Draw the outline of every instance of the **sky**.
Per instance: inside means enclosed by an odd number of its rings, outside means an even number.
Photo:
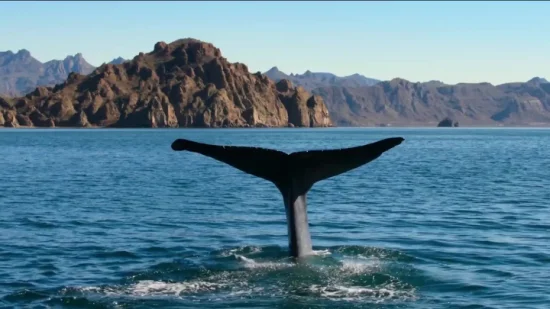
[[[81,52],[87,61],[96,66],[120,56],[129,60],[139,53],[152,51],[154,44],[159,41],[171,42],[178,39],[190,37],[214,44],[230,62],[244,62],[251,72],[265,71],[276,65],[284,73],[329,72],[342,76],[357,73],[386,81],[397,77],[413,81],[439,80],[447,83],[470,82],[487,82],[498,84],[506,82],[525,81],[537,76],[550,78],[550,2],[480,2],[476,1],[454,2],[342,2],[292,2],[175,2],[107,2],[10,2],[0,1],[0,51],[28,49],[34,57],[43,62]]]

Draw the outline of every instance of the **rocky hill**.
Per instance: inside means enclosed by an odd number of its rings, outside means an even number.
[[[23,95],[33,90],[38,86],[52,86],[59,83],[63,83],[71,72],[75,72],[83,74],[89,74],[96,68],[87,62],[80,53],[73,56],[68,56],[63,60],[53,60],[43,63],[32,57],[29,51],[23,49],[15,53],[10,51],[4,52],[0,52],[0,94],[10,96]]]
[[[288,75],[280,70],[275,66],[263,74],[276,82],[283,79],[290,80],[293,84],[304,87],[307,91],[311,91],[314,89],[322,87],[338,86],[345,87],[358,87],[374,85],[380,81],[378,80],[369,78],[359,74],[355,74],[348,76],[341,77],[330,73],[324,73],[307,71],[303,74],[292,74]]]
[[[343,126],[366,126],[389,125],[404,126],[408,125],[435,126],[443,119],[450,118],[458,122],[461,126],[484,125],[494,126],[503,125],[524,125],[528,126],[545,125],[550,125],[550,84],[544,78],[535,78],[525,83],[509,83],[496,86],[488,83],[446,85],[440,82],[415,83],[402,79],[381,82],[373,86],[353,87],[332,86],[316,88],[312,92],[323,97],[335,124]]]
[[[192,39],[182,39],[169,44],[158,42],[151,53],[141,53],[132,60],[119,64],[104,64],[86,76],[76,73],[70,73],[66,81],[54,87],[40,87],[23,97],[10,99],[0,98],[0,125],[11,127],[24,126],[60,126],[83,127],[91,126],[114,127],[234,127],[331,126],[327,108],[320,97],[311,95],[301,87],[295,88],[290,81],[282,80],[276,84],[263,74],[250,74],[245,64],[228,62],[221,54],[220,50],[211,44]]]

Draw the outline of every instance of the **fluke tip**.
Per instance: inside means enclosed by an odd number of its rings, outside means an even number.
[[[182,151],[187,149],[187,146],[189,143],[190,142],[184,139],[177,139],[171,144],[171,148],[176,151]]]

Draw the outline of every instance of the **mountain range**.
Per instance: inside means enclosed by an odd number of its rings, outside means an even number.
[[[308,70],[303,74],[292,74],[288,75],[280,70],[276,67],[274,67],[264,73],[267,76],[271,79],[277,82],[283,79],[291,81],[294,85],[303,87],[307,90],[310,91],[317,88],[329,86],[352,87],[358,87],[374,85],[380,81],[376,79],[366,77],[359,74],[355,74],[348,76],[340,77],[330,73],[312,72]]]
[[[493,85],[489,83],[462,83],[451,85],[439,81],[413,82],[399,78],[383,81],[357,74],[341,77],[332,74],[307,71],[303,74],[287,74],[274,67],[266,72],[250,74],[245,64],[230,64],[212,44],[186,38],[167,44],[160,42],[155,45],[155,51],[145,54],[141,53],[132,60],[118,58],[97,68],[90,65],[78,54],[61,61],[50,61],[43,64],[31,57],[28,51],[0,53],[0,93],[10,96],[25,94],[37,85],[58,85],[54,87],[40,87],[24,97],[3,100],[4,111],[23,117],[35,109],[51,121],[49,125],[142,126],[327,126],[334,124],[340,126],[435,126],[444,118],[464,126],[550,126],[550,84],[545,78],[535,77],[528,81]],[[73,109],[82,119],[76,122],[47,109],[59,105],[69,108],[69,103],[62,100],[74,100]],[[106,120],[96,115],[102,107],[106,113],[117,111],[121,118]],[[48,99],[51,106],[43,111],[39,101]],[[144,113],[136,123],[130,114],[136,112]],[[176,96],[171,88],[180,85],[183,93]],[[159,44],[166,47],[163,55],[159,49]],[[255,114],[251,119],[248,114],[252,109]],[[96,107],[88,110],[89,103]],[[324,118],[325,109],[329,116]],[[148,70],[155,73],[142,73]]]
[[[534,78],[526,82],[510,83],[495,85],[488,83],[461,83],[454,85],[448,85],[438,82],[416,83],[397,78],[390,81],[384,81],[372,86],[354,87],[327,86],[313,89],[312,93],[323,97],[327,105],[333,122],[341,126],[436,126],[442,119],[449,118],[463,126],[546,126],[550,125],[550,84],[544,78]]]
[[[111,127],[279,127],[293,126],[304,127],[331,126],[327,108],[320,97],[311,95],[301,87],[293,87],[290,81],[284,80],[275,83],[264,75],[250,73],[246,65],[239,63],[231,63],[223,57],[220,50],[211,44],[193,39],[182,39],[171,43],[157,42],[152,52],[139,54],[131,60],[118,64],[103,64],[87,75],[71,72],[64,82],[53,87],[40,87],[20,98],[0,98],[0,125],[8,127],[28,126]]]
[[[0,52],[0,95],[15,96],[22,95],[32,91],[39,86],[53,86],[57,84],[62,83],[67,79],[69,73],[74,72],[82,74],[89,74],[96,68],[87,62],[80,53],[73,56],[68,56],[62,60],[53,60],[43,63],[33,57],[28,50],[22,49],[15,53],[11,51]],[[119,57],[110,62],[118,64],[125,61],[124,59]]]
[[[442,120],[448,118],[463,125],[470,126],[525,125],[531,126],[540,125],[550,125],[550,85],[546,79],[537,77],[523,83],[510,83],[499,85],[493,85],[489,83],[461,83],[454,85],[448,85],[439,81],[420,82],[412,82],[399,78],[388,81],[381,81],[358,74],[342,77],[329,73],[315,73],[307,70],[304,74],[287,74],[274,67],[263,74],[276,81],[286,79],[322,97],[329,110],[332,121],[339,126],[435,126]]]

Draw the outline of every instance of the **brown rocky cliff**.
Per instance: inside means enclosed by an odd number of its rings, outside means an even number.
[[[274,82],[261,74],[251,74],[244,64],[228,62],[221,54],[220,50],[211,44],[192,39],[183,39],[168,44],[161,42],[155,44],[153,51],[147,54],[141,53],[132,60],[118,65],[105,64],[86,76],[71,72],[65,82],[52,88],[40,87],[24,97],[11,99],[0,107],[4,120],[4,126],[8,124],[6,118],[16,116],[12,123],[21,120],[25,125],[44,126],[94,126],[117,127],[279,127],[291,125],[305,127],[331,125],[327,109],[320,97],[313,97],[303,89],[293,87],[290,83],[283,91],[279,91]]]
[[[280,99],[288,112],[288,121],[291,126],[311,127],[324,126],[332,126],[328,111],[325,105],[322,98],[318,96],[312,96],[301,87],[294,88],[292,84],[289,80],[283,79],[276,84],[276,88]]]

